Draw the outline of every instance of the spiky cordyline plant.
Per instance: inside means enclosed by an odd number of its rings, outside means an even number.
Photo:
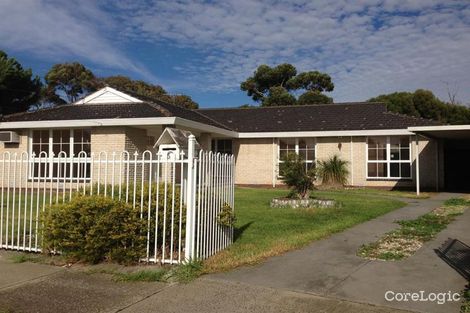
[[[348,162],[341,159],[336,155],[326,160],[322,160],[318,161],[317,168],[317,175],[321,178],[322,184],[326,185],[335,186],[344,186],[347,182],[348,177],[349,173],[347,166]]]

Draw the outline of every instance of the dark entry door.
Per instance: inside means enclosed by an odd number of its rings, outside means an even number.
[[[444,164],[445,162],[444,170],[445,184],[446,190],[453,191],[470,191],[470,140],[446,140],[444,148]]]

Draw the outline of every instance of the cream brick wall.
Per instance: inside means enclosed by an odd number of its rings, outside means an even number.
[[[348,182],[349,185],[354,185],[363,180],[364,180],[363,168],[360,164],[359,160],[364,160],[364,154],[361,150],[364,139],[352,137],[353,141],[351,145],[351,137],[324,137],[322,138],[317,138],[316,151],[316,160],[327,160],[336,154],[341,159],[348,162],[349,177]]]
[[[328,137],[324,138],[317,138],[316,153],[317,160],[324,160],[336,154],[348,162],[349,173],[348,184],[356,186],[397,187],[415,187],[415,141],[412,142],[412,173],[413,179],[409,181],[402,181],[366,180],[366,137]],[[272,138],[263,139],[233,139],[233,151],[236,158],[236,165],[235,180],[237,184],[250,184],[273,185],[273,178],[277,176],[277,140]],[[141,152],[151,147],[146,130],[129,127],[96,127],[91,129],[91,150],[97,158],[99,152],[104,151],[109,153],[127,150],[131,153],[136,151]],[[436,190],[437,180],[443,185],[443,157],[442,144],[438,147],[437,141],[420,138],[419,146],[420,150],[420,179],[422,188]],[[28,150],[28,130],[19,130],[20,138],[20,144],[8,144],[0,143],[0,154],[7,151],[20,153]],[[203,143],[209,143],[209,135],[200,138]],[[282,183],[276,180],[276,184]]]
[[[11,143],[7,144],[2,142],[0,144],[0,153],[9,152],[13,154],[14,153],[18,153],[18,158],[20,155],[20,153],[24,152],[28,152],[28,144],[29,130],[18,130],[17,133],[19,134],[20,138],[20,142],[17,144]]]
[[[152,142],[149,137],[147,130],[137,128],[127,127],[125,133],[125,149],[131,153],[136,152],[141,153],[146,150],[154,151]]]
[[[273,162],[275,161],[274,154],[274,148],[277,149],[277,145],[273,146],[273,139],[270,138],[266,139],[233,139],[233,152],[236,158],[235,175],[235,184],[258,184],[271,185],[273,178]]]
[[[117,152],[125,150],[125,127],[97,127],[91,129],[91,152],[97,156],[99,152],[109,152],[107,153]]]
[[[349,175],[348,180],[348,185],[374,187],[415,187],[415,145],[413,141],[412,146],[412,180],[367,180],[366,145],[367,137],[320,137],[316,139],[316,156],[317,160],[325,160],[336,154],[342,159],[348,162]],[[277,140],[270,139],[239,139],[233,141],[234,147],[234,153],[236,157],[236,184],[256,184],[271,185],[273,182],[273,171],[277,171]],[[437,152],[437,143],[424,138],[420,138],[419,146],[420,150],[420,181],[423,189],[435,189],[438,177],[436,165],[438,160],[436,156]],[[276,179],[276,185],[283,183]]]
[[[199,137],[197,140],[203,150],[210,151],[212,148],[212,138],[211,134],[207,133],[201,133]]]

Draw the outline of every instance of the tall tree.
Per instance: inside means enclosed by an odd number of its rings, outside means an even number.
[[[160,86],[151,84],[141,80],[134,80],[128,77],[121,75],[117,75],[101,78],[99,79],[101,86],[108,86],[119,90],[123,92],[132,92],[132,93],[151,98],[158,98],[163,96],[167,94],[165,90]]]
[[[322,93],[333,91],[334,85],[331,80],[331,77],[327,74],[316,71],[311,71],[298,73],[294,66],[286,63],[271,67],[267,65],[263,65],[259,66],[252,76],[248,77],[240,86],[241,90],[246,91],[248,96],[263,106],[294,105],[299,105],[325,103],[331,103],[333,100]],[[301,90],[305,91],[297,99],[295,93]]]
[[[7,54],[3,51],[0,51],[0,114],[4,115],[28,110],[28,108],[39,100],[41,87],[42,85],[39,77],[37,75],[33,77],[31,69],[25,70],[18,61],[13,58],[9,58]]]
[[[95,91],[99,85],[97,80],[93,73],[83,65],[77,62],[56,64],[46,73],[45,79],[47,86],[47,90],[44,94],[50,98],[46,99],[55,104],[73,103],[78,100],[78,98],[85,94]]]
[[[99,81],[101,87],[108,86],[119,90],[123,92],[127,92],[150,99],[155,99],[164,101],[183,107],[190,109],[198,109],[198,104],[192,100],[191,96],[183,95],[169,95],[161,86],[148,83],[141,80],[134,80],[128,77],[120,75],[116,76],[112,76],[100,78]]]
[[[167,101],[178,106],[184,107],[190,109],[198,109],[199,105],[189,96],[185,95],[166,95],[166,97],[169,97]]]
[[[470,124],[470,108],[463,106],[445,102],[436,97],[432,92],[428,90],[419,89],[414,92],[397,92],[389,94],[385,94],[368,100],[370,102],[382,102],[387,104],[387,108],[391,111],[412,116],[425,118],[451,124]]]

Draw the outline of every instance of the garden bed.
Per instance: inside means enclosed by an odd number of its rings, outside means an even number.
[[[303,199],[281,198],[272,199],[270,204],[271,208],[292,208],[296,209],[309,208],[332,208],[337,206],[337,202],[335,200],[321,199]]]

